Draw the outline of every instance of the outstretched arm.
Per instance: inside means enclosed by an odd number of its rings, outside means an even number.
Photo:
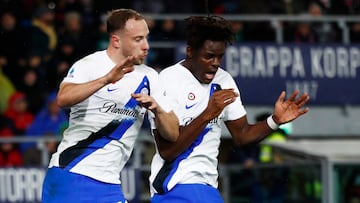
[[[108,73],[106,75],[95,80],[80,84],[70,83],[65,82],[61,84],[57,97],[57,104],[61,107],[68,107],[78,103],[86,99],[100,89],[108,84],[119,80],[126,74],[133,71],[134,69],[133,65],[133,61],[137,58],[133,56],[129,56],[122,62],[118,64]]]
[[[239,145],[250,144],[256,142],[258,142],[262,140],[269,134],[277,127],[282,124],[292,121],[296,119],[309,111],[310,108],[304,107],[307,102],[310,98],[306,92],[297,98],[299,91],[294,91],[291,96],[287,99],[285,99],[286,94],[283,90],[278,98],[275,104],[274,112],[272,116],[267,120],[259,122],[253,125],[249,124],[247,120],[246,116],[232,121],[228,121],[225,123],[230,133],[235,141]],[[272,123],[272,127],[269,126],[269,123]]]

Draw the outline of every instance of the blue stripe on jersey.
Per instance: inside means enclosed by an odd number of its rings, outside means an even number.
[[[191,154],[195,147],[199,145],[202,141],[207,132],[208,132],[212,129],[210,128],[205,128],[194,142],[182,153],[174,160],[170,162],[165,162],[163,166],[154,180],[153,185],[153,186],[159,194],[162,194],[168,192],[167,185],[177,170],[178,167],[181,161],[186,158]]]
[[[159,194],[162,194],[168,192],[167,186],[170,181],[172,177],[175,173],[181,161],[186,158],[191,154],[195,147],[199,145],[202,141],[204,137],[211,129],[210,127],[205,127],[204,129],[193,143],[182,153],[174,160],[170,162],[165,162],[155,178],[153,184],[153,186]],[[221,90],[221,86],[219,84],[213,83],[210,87],[210,92],[209,96],[211,97],[214,92],[220,90]]]
[[[92,153],[101,148],[102,148],[112,140],[119,140],[125,133],[135,122],[136,118],[131,119],[125,119],[120,121],[116,120],[113,120],[104,127],[98,131],[92,134],[86,139],[80,141],[75,145],[70,147],[65,150],[60,154],[59,161],[60,167],[69,170],[72,168],[83,159]],[[137,88],[134,93],[144,93],[144,89],[146,89],[148,94],[150,94],[150,87],[148,78],[145,76],[140,84]],[[125,105],[125,109],[134,109],[138,104],[134,98],[130,98],[130,99]]]

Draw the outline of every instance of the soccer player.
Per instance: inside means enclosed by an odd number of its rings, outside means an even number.
[[[104,203],[127,202],[121,189],[120,173],[130,156],[143,121],[146,111],[149,111],[151,127],[158,127],[152,131],[170,142],[175,141],[179,134],[179,123],[177,117],[170,108],[162,93],[158,78],[158,73],[153,69],[143,64],[149,49],[147,38],[149,30],[143,16],[133,10],[127,9],[119,9],[111,12],[107,20],[107,29],[109,36],[109,44],[106,50],[98,51],[79,60],[72,66],[61,84],[57,99],[57,103],[62,107],[71,107],[69,125],[65,132],[56,152],[52,156],[43,186],[42,202],[60,202],[64,203],[75,202],[99,202]]]
[[[240,145],[259,142],[280,125],[291,121],[308,112],[308,108],[304,106],[310,98],[306,93],[298,96],[298,91],[293,92],[289,98],[285,99],[286,93],[282,91],[276,102],[273,114],[264,121],[253,124],[248,123],[246,112],[241,100],[239,89],[230,74],[223,69],[219,67],[227,45],[233,41],[234,35],[229,22],[221,17],[213,16],[204,17],[200,16],[193,16],[186,19],[186,25],[185,30],[187,38],[186,58],[178,63],[165,69],[159,74],[165,89],[165,94],[169,97],[180,123],[180,135],[175,142],[170,142],[159,136],[155,136],[157,151],[152,160],[150,180],[151,199],[152,203],[165,202],[176,203],[180,202],[187,203],[194,202],[198,203],[205,202],[218,203],[223,201],[217,188],[218,184],[217,158],[219,149],[221,133],[221,122],[224,122],[232,136],[234,142]]]

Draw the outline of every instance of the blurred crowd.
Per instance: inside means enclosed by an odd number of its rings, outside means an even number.
[[[106,48],[108,39],[106,32],[106,12],[110,10],[123,7],[132,8],[142,13],[174,14],[178,13],[219,14],[270,14],[309,15],[315,17],[329,14],[334,15],[360,15],[360,0],[277,0],[273,1],[257,0],[247,1],[225,0],[201,1],[183,0],[180,7],[176,1],[154,0],[19,0],[0,0],[0,137],[25,136],[61,136],[62,131],[66,128],[68,113],[66,109],[60,109],[55,102],[56,95],[59,84],[72,64],[76,60],[94,51]],[[307,43],[332,43],[341,42],[341,36],[338,25],[328,22],[300,22],[296,23],[284,23],[284,38],[286,42]],[[40,153],[38,147],[35,143],[28,143],[14,144],[9,142],[0,144],[0,166],[17,166],[38,164],[41,162],[32,155]],[[275,33],[269,22],[249,22],[233,21],[233,27],[236,32],[238,42],[251,41],[260,41],[275,42]],[[164,20],[157,20],[147,19],[150,30],[149,41],[179,41],[183,40],[181,22],[169,18]],[[147,63],[154,68],[161,69],[175,62],[172,48],[152,48],[149,54]],[[354,22],[349,27],[351,42],[360,43],[360,22]],[[56,142],[49,142],[45,144],[50,154],[56,149]]]

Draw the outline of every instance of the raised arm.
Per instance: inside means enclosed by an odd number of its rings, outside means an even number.
[[[137,59],[133,56],[128,56],[125,60],[118,64],[108,73],[102,77],[85,83],[79,84],[63,82],[60,87],[57,97],[57,104],[61,107],[69,107],[78,103],[86,99],[100,89],[106,85],[113,82],[120,80],[125,74],[133,71],[134,69],[133,65],[133,61]]]
[[[286,93],[283,91],[278,98],[275,104],[274,112],[272,116],[264,121],[259,122],[255,124],[249,124],[246,116],[236,120],[228,121],[225,123],[236,144],[240,145],[244,145],[258,142],[262,140],[280,125],[294,120],[301,116],[309,111],[309,108],[304,107],[307,102],[310,98],[308,94],[305,93],[298,97],[299,91],[294,91],[290,97],[286,101],[285,99]]]

